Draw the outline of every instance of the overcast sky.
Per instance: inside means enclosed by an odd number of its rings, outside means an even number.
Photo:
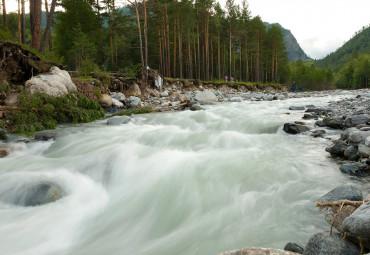
[[[280,23],[284,28],[289,29],[296,38],[298,42],[309,57],[319,59],[334,51],[342,45],[352,37],[356,31],[360,30],[362,27],[370,24],[370,0],[248,0],[249,6],[252,16],[260,16],[262,20],[271,23]],[[6,0],[8,12],[17,10],[17,0]],[[223,4],[227,0],[218,0]],[[234,0],[239,4],[242,0]],[[124,2],[123,0],[118,2]]]

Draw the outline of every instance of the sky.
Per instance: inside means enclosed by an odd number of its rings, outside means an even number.
[[[290,30],[308,56],[314,59],[321,59],[341,46],[353,36],[355,32],[370,24],[370,0],[248,0],[249,8],[252,16],[260,16],[262,20],[271,23],[279,23],[285,28]],[[7,11],[17,11],[17,0],[6,0]],[[227,0],[219,0],[223,5]],[[241,0],[235,0],[235,2],[241,4]]]

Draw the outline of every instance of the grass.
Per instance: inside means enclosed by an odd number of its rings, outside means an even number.
[[[143,107],[137,108],[126,110],[121,111],[114,114],[111,116],[129,116],[135,114],[141,114],[154,112],[152,111],[154,110],[150,107],[147,106]]]
[[[13,133],[25,134],[29,136],[33,135],[35,132],[47,129],[55,129],[58,123],[85,123],[90,122],[105,116],[105,113],[98,103],[87,98],[78,92],[74,92],[62,97],[54,97],[43,94],[36,94],[32,95],[24,92],[18,96],[18,103],[17,108],[10,110],[7,115],[9,121],[6,125],[8,132]]]

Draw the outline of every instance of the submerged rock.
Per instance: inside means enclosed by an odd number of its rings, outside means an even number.
[[[340,170],[344,173],[361,177],[364,177],[369,176],[369,172],[367,171],[368,167],[366,163],[356,162],[352,163],[347,163],[340,166]]]
[[[358,246],[347,240],[342,239],[341,235],[334,233],[331,236],[329,232],[324,232],[322,233],[318,233],[313,235],[309,240],[304,250],[304,255],[327,255],[331,254],[340,255],[357,255],[361,254],[360,249]]]
[[[12,146],[6,145],[0,145],[0,158],[6,157],[7,156],[14,151],[14,148]]]
[[[283,129],[286,133],[293,134],[297,134],[308,131],[311,129],[303,125],[299,125],[291,123],[285,123]]]
[[[131,118],[127,116],[115,116],[117,117],[113,117],[109,119],[108,118],[107,125],[117,125],[126,124],[130,122],[131,120]]]
[[[289,110],[293,110],[297,111],[301,110],[305,110],[305,107],[303,106],[291,106],[290,105]]]

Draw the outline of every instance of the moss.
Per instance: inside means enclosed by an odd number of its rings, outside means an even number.
[[[191,82],[187,80],[184,80],[183,83],[185,87],[190,87],[191,86]]]
[[[178,80],[175,78],[165,77],[164,80],[170,82],[170,83],[174,83]]]
[[[154,110],[150,107],[146,106],[146,107],[137,108],[133,109],[125,110],[114,114],[113,116],[129,116],[133,114],[141,114],[154,112],[152,111]]]
[[[103,117],[105,115],[103,110],[98,103],[87,98],[78,92],[74,92],[62,97],[52,97],[45,94],[36,94],[32,95],[28,93],[23,93],[18,96],[18,106],[7,114],[8,116],[9,123],[7,123],[7,129],[13,133],[20,133],[28,135],[34,134],[34,132],[46,129],[54,129],[60,123],[83,123],[90,122]]]

